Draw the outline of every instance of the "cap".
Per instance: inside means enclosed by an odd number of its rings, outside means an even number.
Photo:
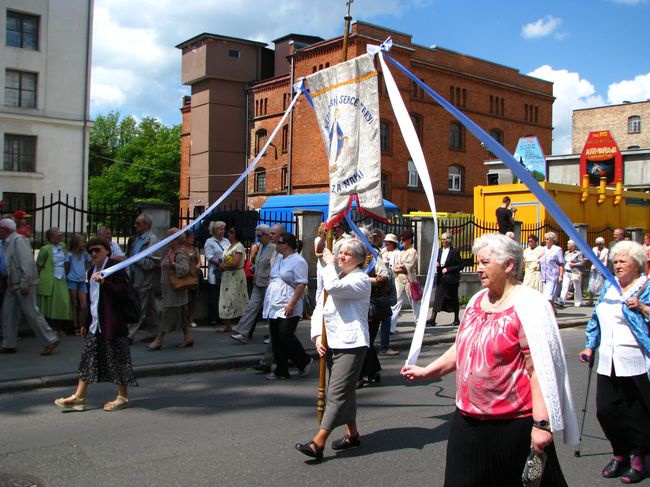
[[[393,242],[391,243],[399,244],[399,241],[396,235],[391,233],[389,233],[384,237],[384,241]]]

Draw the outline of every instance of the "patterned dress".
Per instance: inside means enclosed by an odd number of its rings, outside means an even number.
[[[234,319],[241,316],[246,308],[249,298],[248,299],[247,282],[243,268],[245,263],[246,250],[241,242],[237,242],[229,247],[224,253],[223,260],[224,264],[229,264],[237,253],[241,254],[241,258],[239,268],[232,270],[224,270],[222,273],[219,302],[219,317],[222,319]]]

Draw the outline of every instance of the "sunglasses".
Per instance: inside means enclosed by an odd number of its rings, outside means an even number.
[[[286,242],[284,241],[278,241],[277,244],[286,244]]]
[[[95,247],[88,249],[88,251],[91,254],[98,253],[105,249],[102,247]]]

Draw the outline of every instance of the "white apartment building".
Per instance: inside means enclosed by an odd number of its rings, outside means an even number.
[[[0,149],[3,154],[3,162],[0,166],[0,197],[8,208],[28,209],[40,205],[42,196],[48,199],[51,193],[67,194],[81,203],[87,201],[88,139],[90,125],[89,104],[93,0],[0,0],[0,84],[3,88],[0,95]]]

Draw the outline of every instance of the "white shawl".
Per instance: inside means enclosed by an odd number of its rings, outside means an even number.
[[[513,291],[514,305],[516,313],[522,324],[529,346],[534,366],[548,413],[552,431],[556,432],[562,430],[564,434],[564,442],[568,444],[579,444],[579,428],[573,404],[566,363],[557,323],[551,305],[542,294],[526,286],[518,285]],[[475,294],[467,305],[468,308],[488,290],[482,290]]]

